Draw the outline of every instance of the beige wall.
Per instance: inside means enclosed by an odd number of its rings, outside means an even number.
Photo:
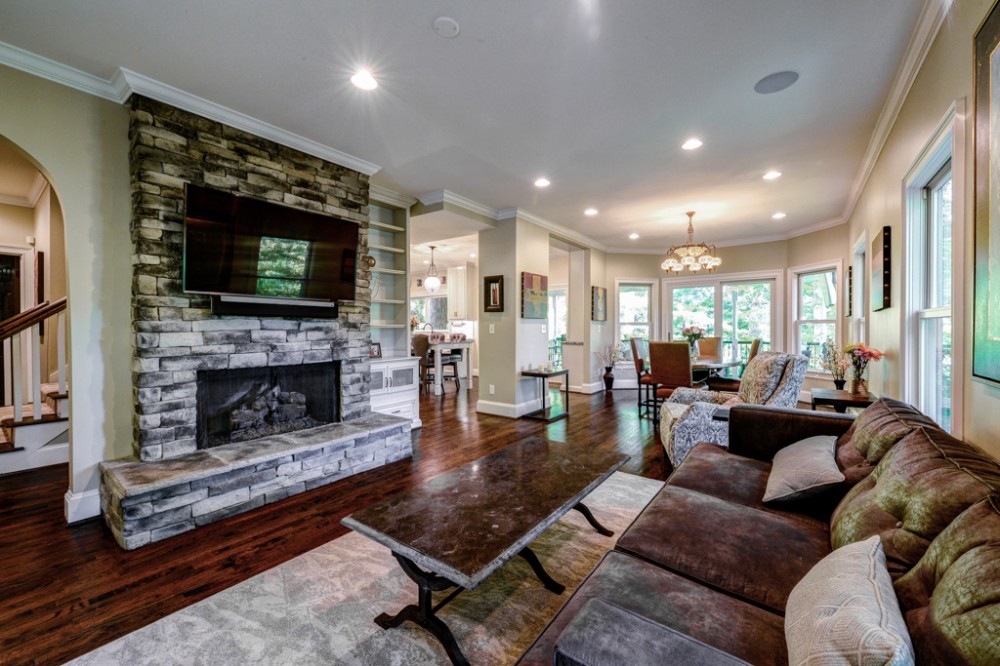
[[[5,204],[0,204],[0,245],[13,246],[23,248],[29,247],[25,238],[34,234],[34,211],[30,208]]]
[[[965,394],[960,406],[964,414],[961,433],[966,439],[1000,456],[1000,387],[971,380],[973,271],[973,124],[974,80],[973,39],[991,4],[980,0],[955,0],[895,122],[849,222],[851,243],[866,231],[870,240],[882,225],[891,225],[893,242],[891,256],[893,269],[902,266],[903,182],[953,104],[961,99],[967,111],[964,126],[966,160],[955,169],[963,167],[966,175],[964,189],[955,192],[955,198],[964,201],[964,218],[955,220],[965,235],[963,247],[956,247],[955,276],[962,281],[958,290],[965,298],[964,333],[956,342],[955,376],[964,378],[957,389]],[[903,369],[900,362],[902,332],[901,275],[895,269],[891,290],[892,308],[869,314],[870,342],[887,353],[887,359],[873,368],[872,387],[874,391],[903,398]]]
[[[71,406],[71,475],[66,508],[71,521],[98,514],[98,462],[130,453],[132,400],[129,368],[131,353],[130,299],[131,285],[131,247],[129,233],[128,110],[124,107],[0,65],[0,134],[25,152],[50,181],[59,200],[65,221],[66,258],[69,306]]]

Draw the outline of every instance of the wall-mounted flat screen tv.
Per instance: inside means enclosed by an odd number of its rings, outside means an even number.
[[[359,224],[347,220],[189,184],[186,188],[186,204],[184,230],[183,291],[191,293],[271,299],[310,305],[354,299]]]

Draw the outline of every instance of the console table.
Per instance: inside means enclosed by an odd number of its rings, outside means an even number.
[[[878,396],[871,393],[863,396],[854,395],[845,390],[829,389],[811,389],[811,402],[812,410],[816,410],[817,405],[825,405],[833,407],[836,412],[841,413],[845,413],[848,407],[853,407],[864,408],[872,404],[878,400]]]
[[[551,422],[568,417],[569,402],[569,390],[568,371],[565,367],[551,370],[527,370],[521,371],[521,376],[538,378],[541,387],[542,407],[538,410],[524,414],[522,417],[547,422]],[[552,408],[546,406],[548,394],[548,383],[551,377],[565,376],[563,384],[565,390],[564,407],[561,411],[556,411]]]

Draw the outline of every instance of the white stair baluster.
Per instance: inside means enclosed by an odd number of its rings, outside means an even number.
[[[64,311],[57,314],[57,366],[58,388],[60,394],[67,394],[66,377],[66,349],[65,330],[66,326],[65,319],[65,313]]]
[[[39,324],[35,324],[30,328],[31,334],[31,353],[32,355],[30,385],[32,408],[32,417],[35,422],[40,421],[42,409],[41,396],[41,358],[40,335],[40,328]]]
[[[13,362],[11,350],[11,339],[8,338],[3,341],[3,366],[5,370],[3,378],[4,394],[3,406],[7,406],[12,404],[12,388]]]
[[[17,424],[23,420],[22,410],[23,402],[23,378],[22,355],[20,333],[12,335],[11,342],[12,355],[13,397],[13,419]]]

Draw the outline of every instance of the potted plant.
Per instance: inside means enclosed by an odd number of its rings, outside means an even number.
[[[873,347],[869,347],[860,343],[845,346],[844,352],[851,363],[853,368],[851,384],[851,391],[852,395],[864,396],[868,394],[867,381],[864,376],[869,362],[881,360],[885,354]]]
[[[605,373],[603,377],[606,389],[608,391],[612,390],[614,381],[613,368],[616,363],[626,358],[626,354],[623,348],[623,343],[611,343],[594,354],[601,359],[605,369]]]
[[[826,370],[831,373],[835,386],[837,390],[843,390],[846,382],[845,375],[847,368],[851,366],[851,362],[846,356],[844,350],[837,346],[833,340],[827,340],[822,347],[822,367]]]
[[[700,351],[698,341],[706,335],[705,329],[694,325],[684,327],[681,332],[682,336],[687,340],[690,348],[690,354],[692,359],[697,359],[700,354]]]

